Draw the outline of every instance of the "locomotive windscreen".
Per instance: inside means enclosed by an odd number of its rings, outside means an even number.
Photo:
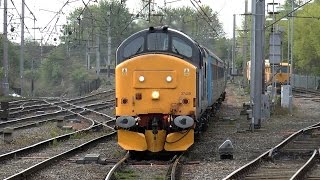
[[[190,62],[198,67],[201,66],[202,57],[199,55],[201,54],[199,45],[189,37],[181,32],[172,29],[158,28],[150,28],[152,29],[143,30],[132,35],[123,41],[117,49],[117,53],[116,60],[118,64],[132,57],[141,54],[156,53],[162,54],[160,53],[176,56]]]
[[[166,51],[168,50],[168,34],[166,33],[149,33],[147,37],[148,43],[147,41],[148,49],[148,50],[153,51],[153,50]]]

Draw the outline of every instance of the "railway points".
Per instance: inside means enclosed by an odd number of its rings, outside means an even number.
[[[227,177],[227,175],[254,159],[264,152],[277,144],[284,138],[289,136],[297,130],[316,122],[317,112],[313,112],[316,101],[311,101],[318,98],[313,95],[304,95],[301,99],[301,91],[294,99],[294,103],[295,107],[292,116],[288,115],[286,111],[278,110],[270,119],[262,121],[265,127],[252,133],[249,129],[249,123],[246,115],[240,115],[241,110],[243,110],[243,103],[248,102],[248,96],[240,87],[236,79],[235,83],[228,82],[226,91],[227,91],[226,101],[221,106],[215,117],[211,117],[213,121],[209,125],[207,130],[199,136],[196,142],[185,157],[185,161],[179,169],[181,179],[199,179],[203,178],[220,179]],[[56,178],[65,177],[72,179],[71,173],[77,169],[83,169],[83,171],[78,171],[74,177],[97,177],[104,178],[112,166],[109,162],[115,162],[125,153],[117,144],[116,139],[101,144],[89,151],[84,151],[78,155],[74,154],[63,160],[39,171],[31,177],[34,179],[48,177]],[[68,109],[84,107],[92,113],[85,113],[88,118],[97,120],[101,118],[100,122],[103,122],[105,118],[114,116],[112,108],[109,109],[105,101],[96,101],[97,105],[90,100],[86,100],[81,103],[78,99],[75,106],[72,102],[67,106],[62,107]],[[136,165],[128,169],[128,172],[121,172],[122,176],[147,178],[140,174],[147,174],[154,177],[160,177],[167,174],[168,167],[155,162],[151,174],[144,165]],[[233,159],[220,159],[218,146],[219,147],[226,139],[230,139],[234,148]],[[99,154],[104,163],[77,164],[76,161],[88,154]],[[69,114],[66,119],[75,119],[75,115]],[[99,109],[100,113],[96,117],[94,109]],[[96,175],[86,171],[85,169],[91,169]],[[31,155],[29,159],[42,158]],[[110,113],[105,117],[103,111]],[[30,128],[25,128],[26,132],[30,132]],[[102,173],[98,169],[106,169]],[[34,107],[40,107],[36,103]],[[21,156],[24,160],[28,158]],[[301,111],[310,113],[300,113]],[[14,138],[18,135],[14,133]],[[139,167],[136,171],[134,167]],[[60,101],[59,106],[63,105]],[[45,115],[41,112],[40,116]],[[54,105],[55,101],[50,103]],[[74,122],[69,123],[78,124]]]

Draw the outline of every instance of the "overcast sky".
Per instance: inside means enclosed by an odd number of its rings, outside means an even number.
[[[94,0],[70,0],[66,5],[67,0],[24,0],[28,7],[25,8],[25,14],[26,18],[25,21],[27,29],[25,29],[25,38],[34,39],[34,32],[36,33],[35,39],[40,39],[42,35],[45,42],[47,41],[52,43],[54,36],[58,38],[60,26],[66,22],[66,15],[77,7],[84,7],[83,2],[92,4]],[[209,5],[214,11],[218,12],[218,16],[223,25],[224,30],[229,38],[232,37],[233,27],[233,14],[240,14],[244,13],[244,4],[245,0],[198,0],[200,5]],[[19,17],[18,13],[21,14],[21,0],[8,0],[8,19],[9,27],[8,25],[9,38],[16,42],[20,42],[20,34],[21,30]],[[189,0],[166,0],[168,6],[177,7],[185,5],[188,6],[193,7]],[[133,13],[142,8],[136,6],[138,0],[127,0],[127,4]],[[4,0],[0,0],[1,4],[0,24],[0,32],[3,32],[3,4]],[[237,15],[237,26],[239,27],[243,17]],[[159,6],[163,5],[165,0],[154,0]],[[36,19],[35,26],[36,30],[34,31],[34,18],[28,9],[32,11]],[[248,0],[249,5],[248,10],[251,11],[251,0]],[[11,27],[15,28],[14,33],[10,32]],[[276,2],[282,2],[285,0],[274,0]],[[45,33],[39,34],[39,29]],[[266,0],[266,2],[272,2],[272,0]],[[57,23],[57,27],[53,25]],[[60,11],[60,14],[56,14]]]

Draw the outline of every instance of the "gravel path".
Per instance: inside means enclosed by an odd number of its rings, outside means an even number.
[[[199,139],[199,141],[194,144],[189,156],[189,160],[194,161],[200,161],[200,164],[186,165],[183,166],[182,175],[183,180],[207,179],[209,180],[222,179],[235,170],[239,168],[257,157],[280,142],[286,137],[298,130],[304,127],[317,123],[319,120],[320,112],[315,109],[320,105],[309,100],[299,99],[294,99],[294,110],[292,115],[288,115],[285,110],[278,110],[272,115],[270,119],[262,121],[262,128],[253,132],[249,131],[249,123],[245,116],[240,116],[240,111],[242,108],[242,103],[248,102],[249,98],[248,95],[240,96],[244,93],[239,90],[237,85],[233,84],[228,84],[226,101],[224,102],[218,115],[210,125],[208,129]],[[220,160],[220,157],[218,153],[218,147],[227,139],[232,141],[234,148],[234,153],[233,160]],[[221,118],[226,116],[228,116],[235,121],[225,121]]]

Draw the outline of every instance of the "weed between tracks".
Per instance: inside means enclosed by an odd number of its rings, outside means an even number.
[[[122,170],[120,171],[115,173],[115,179],[136,179],[138,177],[133,170]]]

